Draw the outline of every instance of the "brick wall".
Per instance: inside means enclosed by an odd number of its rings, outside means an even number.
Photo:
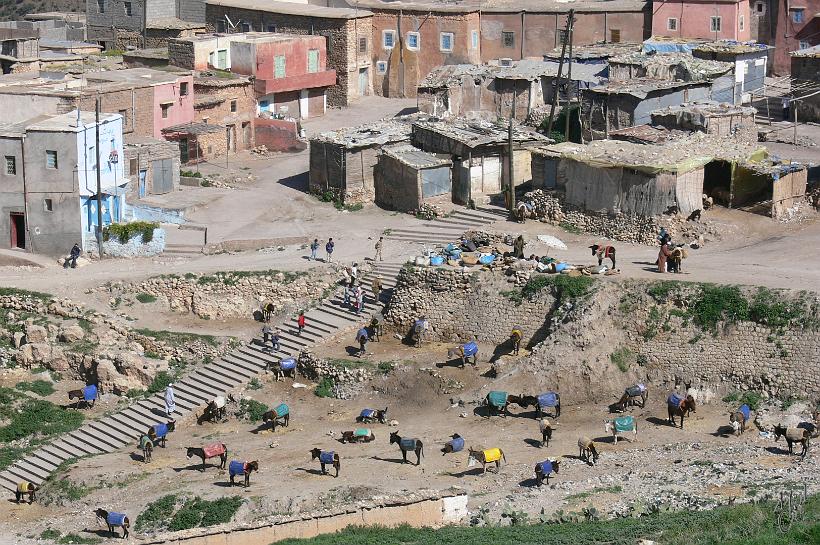
[[[254,121],[256,145],[260,146],[264,145],[267,149],[275,151],[297,152],[306,149],[306,144],[298,138],[297,126],[295,122],[286,120],[268,119],[259,118]]]
[[[123,133],[141,136],[154,136],[153,88],[149,87],[113,91],[101,94],[101,111],[108,113],[120,113],[124,116]],[[92,112],[95,108],[95,96],[89,94],[78,100],[81,110]]]
[[[190,41],[177,41],[171,38],[168,42],[168,48],[169,64],[182,68],[192,70],[204,70],[208,66],[196,66],[195,43]]]
[[[172,159],[172,172],[173,188],[176,189],[179,185],[180,157],[178,143],[161,140],[143,141],[136,144],[126,143],[123,150],[124,160],[124,173],[132,178],[128,186],[127,202],[137,201],[139,188],[138,177],[140,170],[146,170],[146,188],[147,194],[153,194],[153,160]]]
[[[219,104],[194,107],[194,120],[198,122],[205,122],[223,125],[234,125],[237,129],[237,149],[248,149],[254,147],[253,122],[256,116],[256,102],[252,82],[244,79],[240,80],[217,80],[212,83],[206,83],[201,80],[194,80],[194,94],[197,102],[203,101],[220,100]],[[231,105],[235,101],[237,111],[231,112]],[[237,83],[228,85],[225,81],[235,81]],[[247,138],[243,126],[247,126]]]

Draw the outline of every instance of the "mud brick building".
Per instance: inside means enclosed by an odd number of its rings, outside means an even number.
[[[820,122],[820,94],[813,94],[820,79],[820,46],[813,47],[792,53],[792,65],[791,72],[795,87],[801,87],[806,90],[795,93],[798,97],[804,95],[808,98],[796,101],[796,112],[799,120]]]
[[[742,41],[751,40],[751,30],[749,0],[657,0],[653,3],[652,36],[662,36],[675,38],[715,40],[728,39]]]
[[[199,75],[194,78],[194,122],[220,125],[225,128],[226,148],[233,153],[254,147],[254,122],[256,115],[256,100],[252,82],[248,77],[236,76],[229,78]]]
[[[147,137],[130,136],[125,140],[124,149],[124,174],[129,177],[127,200],[132,203],[143,197],[150,195],[163,194],[173,191],[179,186],[180,170],[180,155],[178,143]]]
[[[283,2],[268,2],[260,0],[208,0],[206,14],[207,27],[210,32],[226,33],[231,32],[270,32],[290,34],[323,36],[325,40],[325,48],[327,52],[326,67],[336,73],[335,85],[328,88],[327,101],[329,106],[345,106],[358,97],[372,94],[372,70],[370,53],[372,49],[372,13],[364,9],[344,8],[332,8],[312,5]]]
[[[204,31],[205,15],[205,0],[86,0],[87,40],[98,42],[108,49],[125,49],[129,47],[165,47],[169,38],[189,36]]]

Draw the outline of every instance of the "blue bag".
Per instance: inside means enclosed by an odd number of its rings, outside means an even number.
[[[491,263],[495,260],[495,255],[482,255],[479,259],[478,261],[483,265],[487,265]]]
[[[454,452],[458,452],[464,449],[464,439],[461,437],[456,437],[458,438],[454,438],[449,442],[452,446],[452,451]]]
[[[334,460],[334,452],[332,451],[321,451],[320,454],[319,458],[321,463],[328,464],[333,464]]]
[[[431,256],[430,259],[430,264],[434,266],[439,266],[444,264],[445,260],[446,259],[442,256]]]

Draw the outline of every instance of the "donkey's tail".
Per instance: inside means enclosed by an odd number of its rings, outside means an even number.
[[[508,463],[507,462],[504,451],[501,449],[499,449],[501,453],[503,461],[506,463]]]
[[[424,455],[423,450],[424,452],[423,446],[423,442],[421,445],[420,451],[420,455],[423,459]]]

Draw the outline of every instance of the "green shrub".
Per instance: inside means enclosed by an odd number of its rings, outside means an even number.
[[[206,335],[184,332],[154,330],[143,328],[133,330],[138,334],[146,336],[175,347],[183,346],[189,343],[200,341],[211,346],[217,347],[219,343],[215,337],[211,335]]]
[[[187,170],[180,170],[180,176],[183,177],[192,177],[201,178],[202,174],[200,172]]]
[[[43,540],[56,540],[61,536],[61,532],[57,530],[50,528],[45,529],[47,530],[42,531],[39,537]]]
[[[45,293],[14,288],[6,287],[0,287],[0,296],[27,297],[44,301],[48,301],[52,299],[52,295]]]
[[[559,227],[571,234],[581,234],[582,230],[577,226],[566,221],[562,221],[559,223]]]
[[[73,431],[81,426],[84,418],[82,413],[65,409],[48,401],[37,399],[29,399],[16,404],[16,409],[4,415],[8,420],[6,424],[0,428],[0,442],[8,442],[35,436],[43,438]]]
[[[722,321],[735,322],[749,319],[749,303],[737,286],[722,286],[706,284],[701,286],[700,292],[691,309],[694,321],[698,325],[704,329],[715,331],[718,323]]]
[[[384,375],[387,375],[395,369],[395,366],[393,362],[387,361],[389,362],[380,362],[377,367],[379,372]]]
[[[168,526],[168,530],[177,531],[200,527],[207,527],[230,522],[237,511],[241,506],[243,501],[238,495],[231,497],[225,497],[210,501],[197,497],[187,500],[181,508],[175,513]]]
[[[582,297],[588,294],[595,281],[592,278],[584,276],[574,277],[566,275],[556,275],[552,276],[544,275],[536,275],[529,280],[521,290],[521,296],[528,299],[533,297],[546,287],[551,286],[555,291],[557,298],[562,301]]]
[[[166,529],[173,514],[173,511],[177,501],[177,495],[166,495],[148,504],[141,514],[136,519],[134,528],[136,532],[141,532]]]
[[[651,284],[647,291],[651,297],[659,303],[664,303],[668,301],[671,295],[679,289],[680,285],[678,281],[658,281]]]
[[[729,394],[723,398],[723,401],[727,403],[734,403],[738,405],[747,404],[752,410],[757,411],[764,397],[759,392],[751,391],[736,391]]]
[[[141,303],[152,303],[156,301],[157,297],[147,293],[141,292],[136,295],[136,299]]]
[[[102,542],[102,538],[87,536],[82,536],[74,533],[70,533],[61,537],[57,542],[58,544],[63,545],[94,545]]]
[[[110,240],[112,236],[118,240],[121,244],[125,244],[132,238],[141,233],[141,239],[143,243],[148,243],[152,241],[154,229],[159,227],[158,222],[136,221],[128,223],[115,223],[105,227],[104,226],[103,237],[105,241]]]
[[[333,397],[334,395],[333,389],[335,385],[333,380],[328,377],[324,377],[314,389],[314,394],[319,397],[326,398]]]
[[[164,391],[169,384],[173,382],[174,379],[173,376],[166,371],[159,371],[155,376],[152,382],[148,387],[146,391],[149,395]]]
[[[269,410],[265,404],[249,398],[243,398],[240,402],[237,417],[252,422],[262,421],[263,414]]]
[[[52,394],[54,390],[52,383],[41,379],[37,379],[32,382],[21,382],[16,384],[15,388],[20,391],[29,391],[44,397]]]
[[[262,388],[264,385],[260,382],[258,378],[254,377],[249,381],[248,385],[248,389],[251,390],[257,390]]]
[[[610,355],[611,362],[617,366],[620,371],[627,372],[631,364],[635,357],[635,355],[633,351],[626,347],[620,347]]]

